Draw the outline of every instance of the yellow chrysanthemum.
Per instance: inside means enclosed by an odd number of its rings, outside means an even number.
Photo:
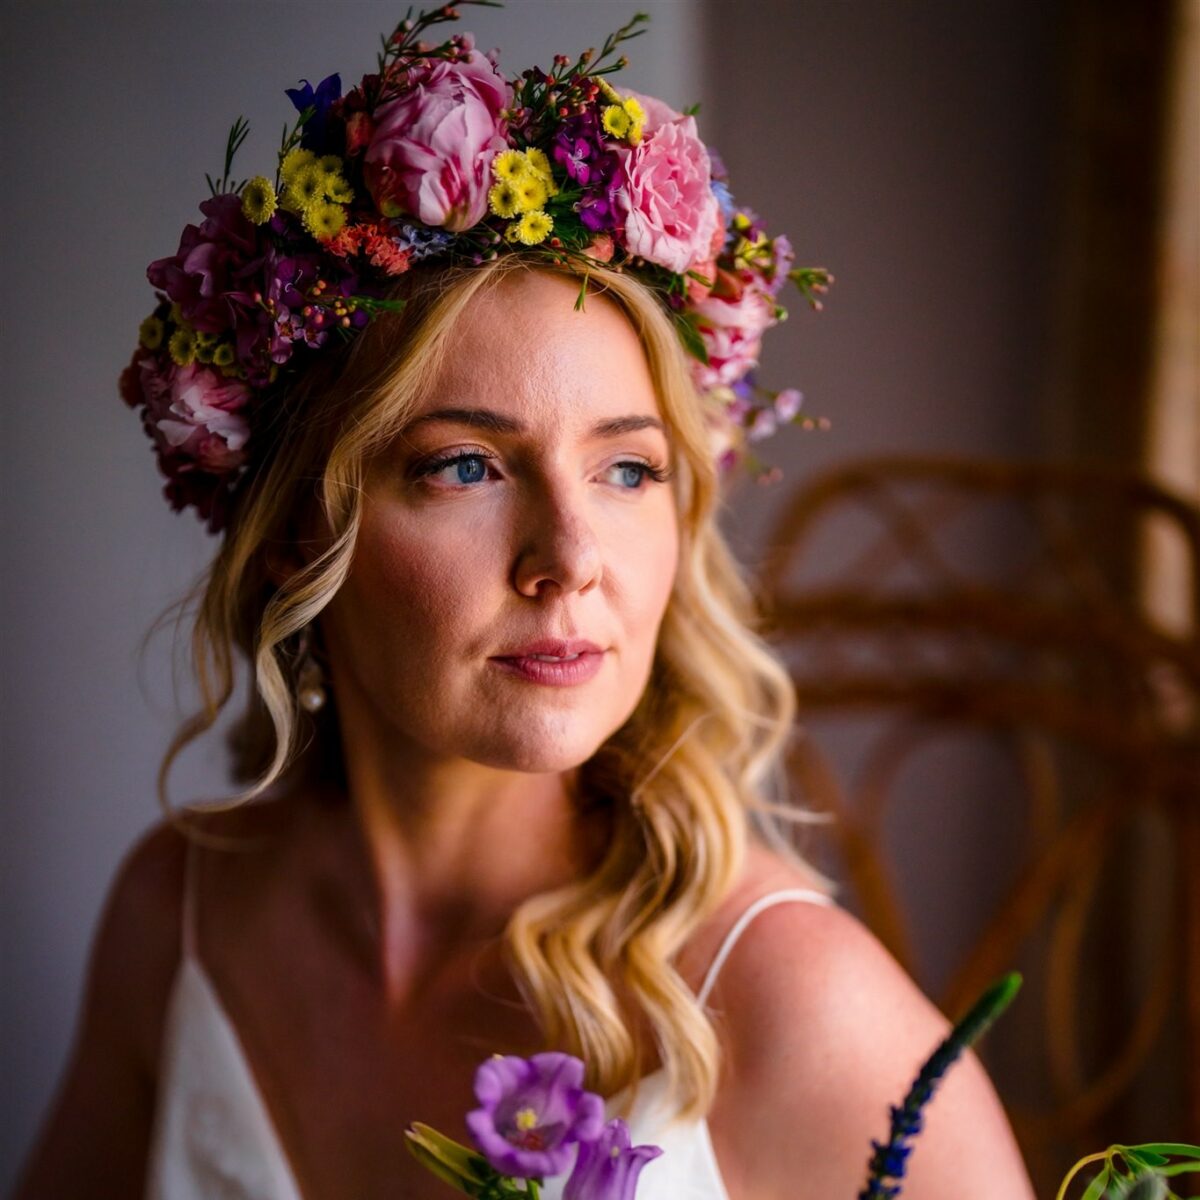
[[[213,360],[214,351],[218,339],[215,334],[197,331],[194,335],[194,346],[195,360],[203,364],[210,364]]]
[[[264,224],[273,216],[277,206],[277,197],[273,184],[264,176],[256,176],[247,183],[242,193],[242,212],[255,226]]]
[[[139,328],[139,344],[145,349],[152,351],[156,350],[161,346],[165,331],[164,322],[157,316],[152,314],[143,321]]]
[[[168,350],[171,358],[178,366],[190,366],[196,359],[196,343],[194,331],[189,328],[179,328],[171,336],[168,343]]]
[[[218,367],[225,368],[231,366],[234,361],[234,349],[231,343],[227,342],[221,342],[214,350],[212,362]]]
[[[280,176],[285,184],[290,184],[298,172],[317,163],[316,155],[310,150],[299,147],[295,147],[285,155],[280,165]]]
[[[629,115],[621,104],[612,104],[604,108],[602,114],[602,123],[606,131],[615,137],[624,138],[631,128],[632,123]]]
[[[525,152],[528,163],[532,170],[548,182],[551,175],[551,166],[548,157],[542,150],[535,148],[529,148]]]
[[[313,203],[323,200],[325,195],[325,175],[314,164],[299,169],[294,173],[281,198],[282,207],[294,212],[301,213]]]
[[[548,237],[553,228],[553,219],[543,211],[535,211],[526,213],[516,225],[516,239],[523,244],[532,246],[540,243]]]
[[[341,174],[344,170],[344,160],[339,156],[330,154],[320,157],[317,161],[317,165],[320,169],[328,174]]]
[[[517,221],[513,221],[504,229],[504,239],[506,243],[511,244],[517,243],[520,239],[519,232],[521,222]]]
[[[339,205],[322,200],[317,200],[310,204],[303,210],[302,217],[304,227],[315,237],[323,240],[336,236],[344,226],[346,218],[345,210]]]
[[[507,218],[515,216],[522,211],[519,194],[514,183],[507,180],[502,180],[489,189],[488,196],[489,209],[492,213],[503,218]]]
[[[353,190],[342,175],[328,176],[325,190],[325,194],[328,199],[339,204],[350,204],[354,198]]]
[[[607,80],[600,76],[593,77],[599,88],[601,94],[612,103],[617,104],[621,104],[623,99],[617,91]]]
[[[521,150],[509,149],[497,153],[491,162],[491,170],[496,179],[502,181],[511,181],[526,173],[529,169],[529,163],[526,155]]]
[[[542,208],[546,201],[548,192],[544,182],[537,176],[533,174],[528,174],[514,181],[511,185],[516,195],[518,203],[518,212],[529,212]]]
[[[622,107],[629,116],[631,124],[626,136],[629,143],[636,146],[641,142],[646,116],[644,108],[635,97],[627,97],[622,103]]]

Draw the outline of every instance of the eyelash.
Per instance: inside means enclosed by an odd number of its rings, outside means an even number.
[[[419,465],[415,471],[415,477],[422,478],[435,474],[449,466],[467,460],[476,459],[486,461],[492,460],[497,456],[480,452],[468,452],[464,451],[436,458]],[[643,490],[641,485],[648,479],[661,483],[668,481],[671,477],[670,471],[639,460],[625,460],[612,464],[610,469],[621,467],[636,467],[645,472],[638,487],[620,489],[632,492]],[[468,488],[474,484],[459,483],[457,487]]]

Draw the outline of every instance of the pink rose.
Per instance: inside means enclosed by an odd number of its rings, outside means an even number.
[[[715,292],[691,306],[698,318],[698,328],[709,356],[709,365],[694,362],[694,376],[699,387],[707,389],[720,385],[732,385],[757,364],[763,331],[776,323],[773,300],[761,288],[747,284],[737,296]]]
[[[511,89],[488,57],[474,50],[471,35],[464,35],[464,56],[457,61],[435,60],[420,70],[407,91],[380,106],[373,115],[375,125],[364,157],[366,183],[379,209],[387,215],[412,214],[425,224],[460,233],[478,223],[487,213],[487,192],[492,181],[490,166],[494,153],[507,147],[502,111],[511,104]]]
[[[249,437],[249,424],[240,411],[251,395],[247,385],[202,365],[179,367],[172,364],[164,370],[155,360],[147,359],[141,363],[142,387],[147,407],[146,423],[155,436],[164,458],[171,460],[186,459],[194,461],[201,469],[216,473],[232,471],[242,464],[244,457],[241,452]]]
[[[624,219],[624,238],[628,252],[681,274],[693,266],[708,260],[721,223],[719,204],[711,189],[711,168],[708,153],[697,133],[694,117],[680,115],[655,98],[636,96],[647,113],[641,142],[635,148],[617,147],[623,178],[616,197],[617,214]]]

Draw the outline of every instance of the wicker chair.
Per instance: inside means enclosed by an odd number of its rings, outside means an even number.
[[[937,996],[945,1012],[957,1012],[994,977],[1017,964],[1027,971],[1027,994],[997,1030],[1029,1051],[1037,1039],[1038,1094],[1019,1086],[1020,1065],[992,1063],[1038,1185],[1050,1189],[1077,1154],[1132,1138],[1137,1113],[1161,1123],[1146,1138],[1200,1141],[1200,510],[1143,478],[1098,467],[892,458],[844,466],[800,488],[773,533],[761,587],[777,640],[794,671],[804,725],[873,718],[853,784],[811,733],[797,739],[792,766],[801,790],[814,807],[830,810],[842,869],[864,919],[910,970],[921,977],[896,881],[904,865],[890,860],[882,823],[898,806],[921,803],[895,786],[904,765],[930,741],[971,732],[1000,748],[1017,770],[1004,813],[1022,850],[1002,900]],[[1171,541],[1191,587],[1185,613],[1169,629],[1148,614],[1138,559],[1150,536]],[[1163,846],[1149,858],[1129,852],[1155,828]],[[1139,964],[1113,985],[1125,962]]]

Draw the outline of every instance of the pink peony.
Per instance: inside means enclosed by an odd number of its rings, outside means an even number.
[[[763,331],[776,323],[773,300],[760,288],[751,284],[743,288],[738,295],[728,295],[715,292],[691,306],[698,317],[698,328],[709,356],[709,365],[694,362],[695,381],[704,389],[722,385],[731,385],[743,376],[757,364]]]
[[[459,233],[477,224],[487,213],[487,191],[492,182],[490,163],[496,152],[507,148],[503,110],[511,104],[511,89],[488,57],[473,49],[471,35],[464,35],[464,56],[457,61],[431,61],[417,73],[406,92],[380,106],[373,115],[374,125],[365,156],[365,178],[377,206],[387,215],[411,214],[426,224]]]
[[[242,381],[227,378],[208,367],[200,365],[181,367],[170,364],[164,369],[156,359],[145,359],[141,364],[142,389],[147,407],[145,416],[147,425],[155,437],[165,461],[190,460],[203,470],[216,473],[231,472],[245,460],[242,451],[249,437],[249,424],[240,411],[250,397],[250,389]]]
[[[681,274],[693,266],[708,261],[721,224],[719,204],[711,189],[711,169],[707,150],[697,134],[694,117],[677,114],[665,104],[650,97],[637,96],[647,114],[641,142],[634,148],[618,147],[623,179],[616,200],[618,216],[624,220],[624,238],[628,252]]]

